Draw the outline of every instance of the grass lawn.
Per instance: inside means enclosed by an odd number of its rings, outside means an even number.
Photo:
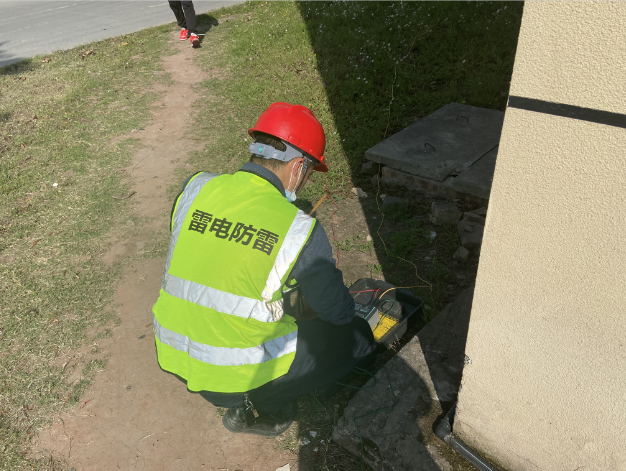
[[[149,118],[151,82],[169,79],[158,73],[160,56],[168,53],[167,34],[174,27],[166,26],[49,55],[49,62],[39,57],[0,69],[0,398],[0,469],[50,469],[56,465],[27,459],[28,439],[58,412],[75,404],[98,370],[106,365],[95,344],[116,323],[114,314],[107,310],[122,265],[104,266],[99,260],[108,247],[107,236],[112,229],[133,232],[138,224],[129,223],[132,200],[113,200],[112,196],[127,194],[129,181],[117,169],[126,165],[138,144],[133,138],[111,146],[110,138],[143,126]],[[266,2],[243,4],[213,13],[221,24],[208,30],[196,61],[211,77],[201,84],[202,97],[195,105],[196,130],[193,138],[207,143],[178,174],[181,181],[196,170],[233,172],[249,159],[247,129],[270,102],[283,101],[308,105],[320,119],[327,133],[326,159],[331,169],[325,178],[319,174],[298,198],[297,205],[309,209],[327,189],[338,205],[348,200],[352,186],[360,186],[373,195],[378,191],[359,171],[365,149],[448,103],[455,102],[503,110],[505,106],[523,4],[488,2],[457,3],[389,2]],[[390,256],[377,237],[371,244],[352,237],[335,241],[344,251],[375,251],[381,263],[368,267],[396,284],[417,283],[414,267],[395,259],[396,255],[416,263],[418,274],[433,283],[434,290],[415,290],[431,304],[433,314],[449,299],[444,289],[453,275],[449,257],[457,245],[455,229],[442,229],[433,243],[427,238],[431,228],[414,218],[427,212],[430,199],[397,189],[380,187],[382,193],[411,196],[410,209],[387,214],[383,234]],[[274,442],[299,454],[311,469],[354,469],[357,461],[329,442],[333,427],[351,393],[347,390],[323,408],[315,406],[312,396],[301,399],[300,428]],[[68,362],[77,348],[87,349],[86,362]],[[424,265],[422,254],[435,248],[441,256]],[[312,430],[318,434],[306,448],[297,443]],[[208,29],[209,17],[199,16],[199,27]],[[372,235],[376,233],[376,222],[368,219]]]
[[[53,464],[28,460],[26,456],[28,439],[56,413],[77,403],[96,373],[105,366],[106,360],[98,353],[97,340],[108,334],[116,319],[108,308],[121,266],[103,266],[101,256],[108,249],[107,235],[114,226],[123,227],[130,218],[131,201],[111,198],[128,193],[128,181],[118,169],[127,165],[137,144],[132,138],[114,146],[109,143],[110,138],[139,127],[149,119],[149,107],[154,98],[148,91],[152,81],[168,79],[158,75],[160,56],[167,50],[166,33],[171,27],[160,27],[145,34],[124,36],[24,61],[0,69],[0,299],[0,470],[47,469]],[[78,347],[85,353],[81,362],[74,361]]]

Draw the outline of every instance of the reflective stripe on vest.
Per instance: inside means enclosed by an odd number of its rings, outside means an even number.
[[[271,300],[274,293],[281,288],[282,280],[289,268],[296,258],[306,241],[311,230],[313,219],[299,210],[287,234],[275,261],[274,266],[270,273],[264,290],[262,296],[265,301]]]
[[[224,313],[246,318],[253,318],[263,322],[273,322],[278,320],[283,316],[282,299],[271,303],[269,302],[276,291],[281,288],[281,283],[289,268],[295,260],[307,239],[313,223],[312,219],[299,210],[287,234],[268,277],[262,296],[264,301],[257,300],[228,293],[187,280],[176,277],[168,273],[171,258],[178,235],[173,233],[167,255],[166,268],[162,282],[162,287],[165,292],[175,297]],[[175,222],[174,227],[179,233],[183,223]],[[187,205],[187,210],[189,209],[190,201]]]
[[[153,324],[156,337],[162,343],[170,346],[181,352],[185,352],[192,358],[210,364],[220,366],[237,366],[263,363],[290,353],[295,352],[297,343],[297,330],[284,336],[266,342],[258,346],[242,349],[210,346],[196,342],[183,335],[179,334],[161,326],[153,316]]]
[[[282,300],[270,303],[239,296],[202,285],[189,280],[185,280],[166,273],[163,285],[163,290],[167,293],[177,298],[227,314],[245,318],[252,318],[264,322],[271,322],[279,319],[283,316]]]

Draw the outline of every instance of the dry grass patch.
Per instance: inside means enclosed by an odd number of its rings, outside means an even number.
[[[169,50],[166,43],[170,27],[166,26],[49,55],[48,63],[38,57],[0,69],[0,300],[0,469],[57,469],[61,464],[27,459],[28,441],[55,414],[76,403],[106,361],[98,350],[98,341],[110,335],[116,320],[109,306],[121,268],[120,262],[107,266],[100,260],[111,244],[107,235],[131,219],[132,200],[116,200],[111,197],[128,193],[129,178],[117,170],[129,164],[131,156],[138,145],[134,139],[112,144],[110,139],[145,124],[150,116],[150,106],[157,96],[148,91],[156,80],[167,83],[168,75],[161,75],[160,57]]]

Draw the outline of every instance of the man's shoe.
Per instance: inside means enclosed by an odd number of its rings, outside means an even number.
[[[254,416],[251,411],[246,411],[245,408],[239,407],[228,409],[222,420],[223,424],[228,431],[235,433],[243,433],[247,423],[254,424]]]
[[[195,33],[191,33],[189,37],[191,43],[193,47],[197,47],[200,45],[200,41],[199,36]]]
[[[251,412],[247,411],[243,408],[237,408],[229,409],[223,417],[223,423],[226,429],[234,433],[246,433],[269,437],[277,436],[283,433],[289,429],[293,422],[297,413],[297,409],[295,401],[275,415],[269,414],[265,414],[261,415],[255,419]]]
[[[184,41],[188,39],[188,30],[186,29],[181,29],[181,31],[179,39],[182,41]]]

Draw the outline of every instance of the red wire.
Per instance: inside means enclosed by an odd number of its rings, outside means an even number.
[[[349,291],[349,293],[359,293],[374,292],[373,298],[372,302],[376,302],[378,293],[381,289],[379,288],[377,289],[368,290],[358,291]]]

